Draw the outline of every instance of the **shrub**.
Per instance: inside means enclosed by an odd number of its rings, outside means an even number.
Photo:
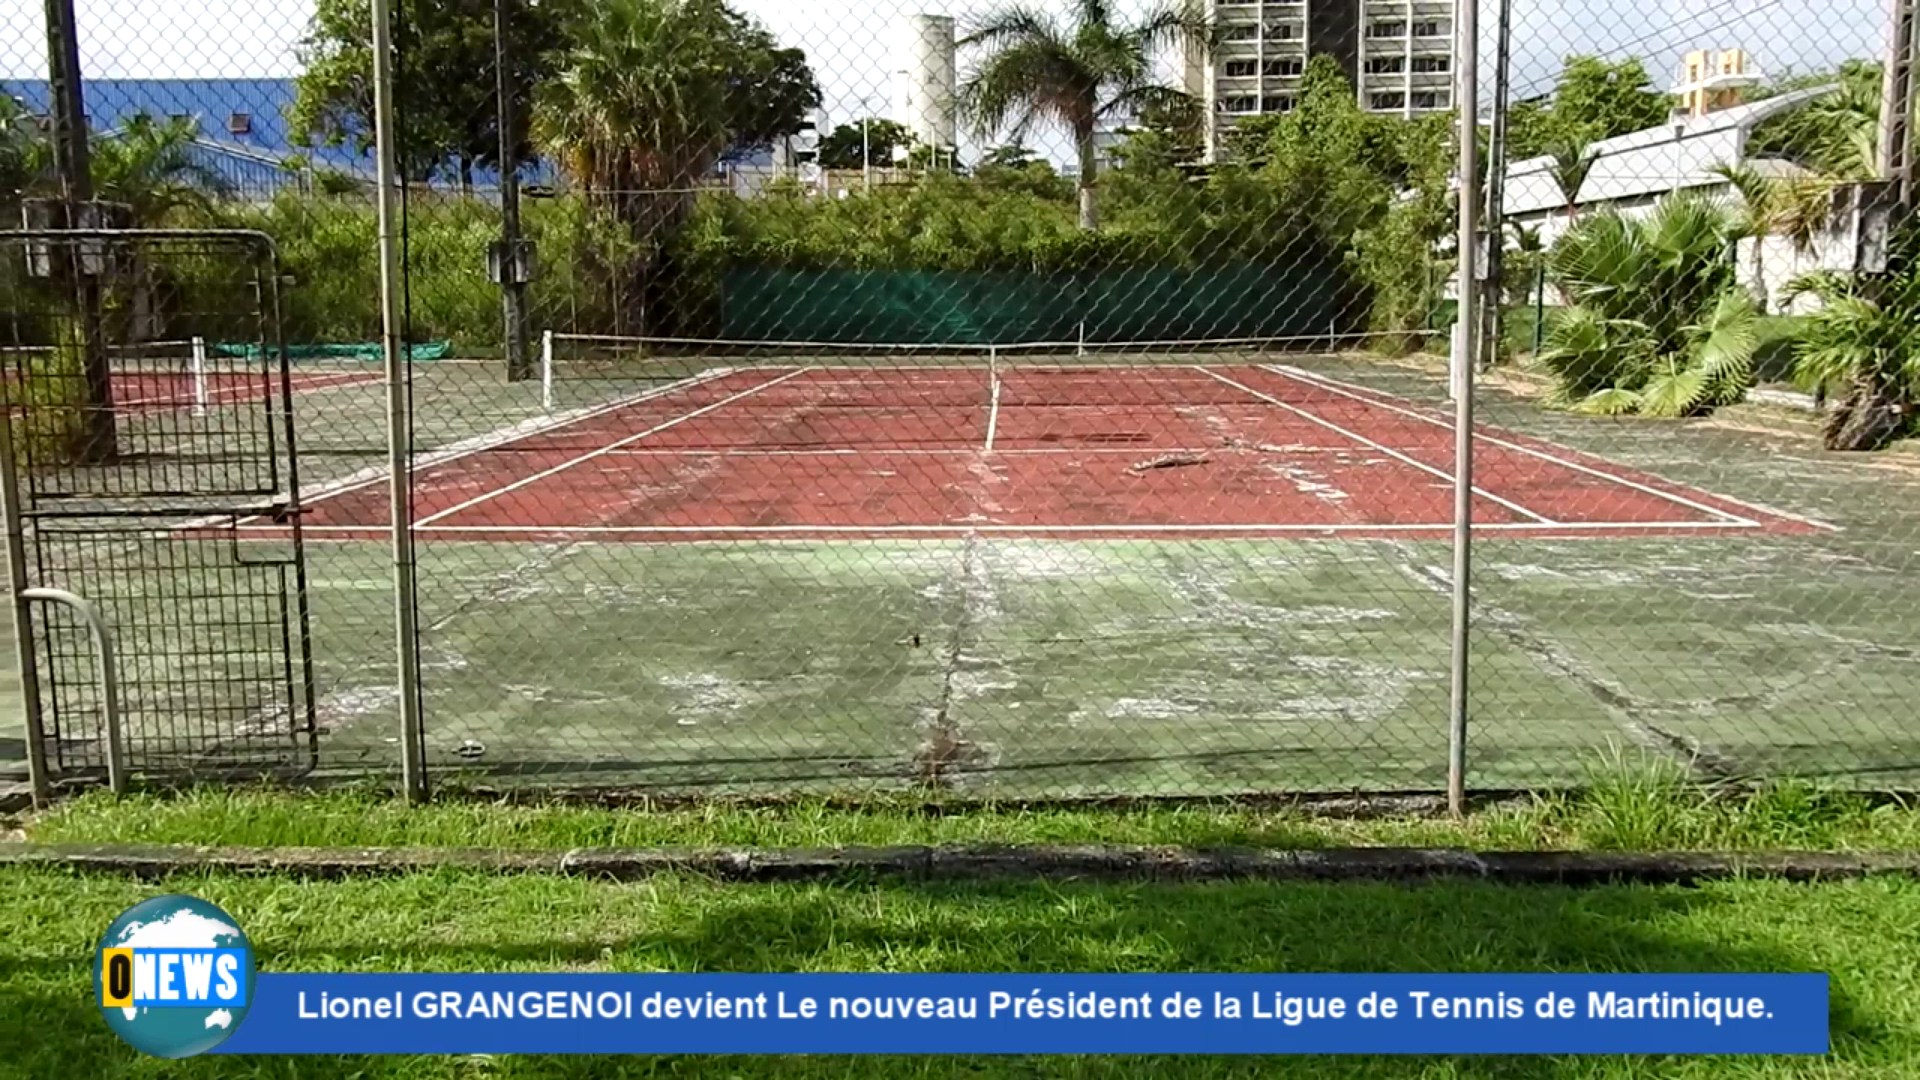
[[[1821,300],[1821,309],[1804,320],[1794,346],[1796,383],[1836,400],[1823,433],[1827,447],[1836,450],[1874,450],[1912,432],[1916,402],[1920,400],[1920,225],[1908,223],[1895,237],[1889,274],[1877,279],[1862,280],[1831,273],[1808,275],[1790,285],[1792,295],[1811,294]]]
[[[1551,317],[1544,347],[1536,362],[1557,382],[1552,400],[1578,411],[1672,417],[1696,414],[1740,400],[1751,383],[1753,359],[1758,345],[1758,317],[1749,294],[1737,285],[1732,253],[1738,230],[1730,216],[1714,205],[1691,196],[1665,199],[1648,218],[1634,221],[1612,211],[1584,219],[1565,235],[1549,255],[1554,281],[1574,302]]]

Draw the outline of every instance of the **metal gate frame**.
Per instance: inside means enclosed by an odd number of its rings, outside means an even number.
[[[38,540],[34,519],[113,522],[145,518],[179,518],[163,535],[178,535],[209,520],[264,517],[286,526],[289,556],[267,562],[234,556],[234,566],[278,566],[287,730],[296,747],[305,742],[300,761],[290,768],[247,769],[242,772],[305,775],[318,763],[318,733],[311,625],[290,358],[285,343],[280,297],[282,270],[275,241],[263,231],[242,229],[0,229],[0,247],[15,247],[32,259],[59,245],[97,246],[175,241],[230,245],[248,250],[260,289],[256,308],[262,364],[277,365],[277,378],[267,374],[265,399],[260,407],[267,465],[266,484],[228,493],[163,490],[148,494],[120,492],[22,494],[22,459],[13,436],[14,401],[6,401],[8,416],[0,425],[0,518],[4,519],[7,571],[32,794],[38,804],[50,799],[55,783],[81,777],[59,775],[48,755],[42,681],[37,664],[35,602],[56,601],[78,613],[90,627],[98,669],[107,753],[106,778],[114,791],[123,792],[131,763],[123,746],[113,633],[94,605],[51,582],[30,583],[29,539]],[[119,532],[76,529],[67,535],[144,535],[136,527]],[[291,569],[291,596],[287,595],[286,569]]]

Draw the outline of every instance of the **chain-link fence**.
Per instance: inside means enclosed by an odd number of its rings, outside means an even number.
[[[148,6],[16,3],[0,46],[0,211],[21,225],[4,247],[12,585],[71,588],[120,616],[119,679],[165,691],[122,709],[136,771],[193,777],[255,764],[438,785],[571,784],[708,795],[927,791],[981,798],[1426,791],[1569,785],[1610,754],[1669,760],[1707,780],[1800,774],[1871,788],[1911,785],[1920,749],[1904,706],[1920,692],[1915,640],[1920,298],[1909,204],[1912,3],[1755,0],[1694,6],[1431,0],[1141,2],[946,0],[285,0]],[[93,775],[107,737],[80,627],[20,599],[0,766],[52,782]],[[118,489],[114,532],[79,544],[62,481],[227,473],[274,476],[274,490],[185,505],[165,484]],[[208,255],[220,235],[270,243],[270,271]],[[1465,149],[1457,102],[1479,100]]]

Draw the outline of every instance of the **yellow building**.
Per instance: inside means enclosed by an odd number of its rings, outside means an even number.
[[[1742,91],[1758,82],[1758,76],[1751,69],[1748,55],[1742,49],[1729,49],[1714,53],[1707,50],[1692,50],[1683,58],[1679,81],[1673,90],[1678,100],[1677,108],[1681,114],[1695,118],[1742,103]]]

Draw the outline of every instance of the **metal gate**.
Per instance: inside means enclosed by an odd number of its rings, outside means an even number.
[[[81,595],[99,609],[111,636],[125,767],[133,773],[182,777],[301,773],[313,768],[317,749],[304,544],[301,536],[291,370],[280,332],[278,257],[265,234],[233,230],[51,230],[0,233],[0,308],[7,312],[0,355],[7,423],[0,437],[20,674],[30,762],[38,784],[95,777],[106,771],[109,745],[103,688],[90,626],[66,608],[34,606],[20,592],[51,587]]]

